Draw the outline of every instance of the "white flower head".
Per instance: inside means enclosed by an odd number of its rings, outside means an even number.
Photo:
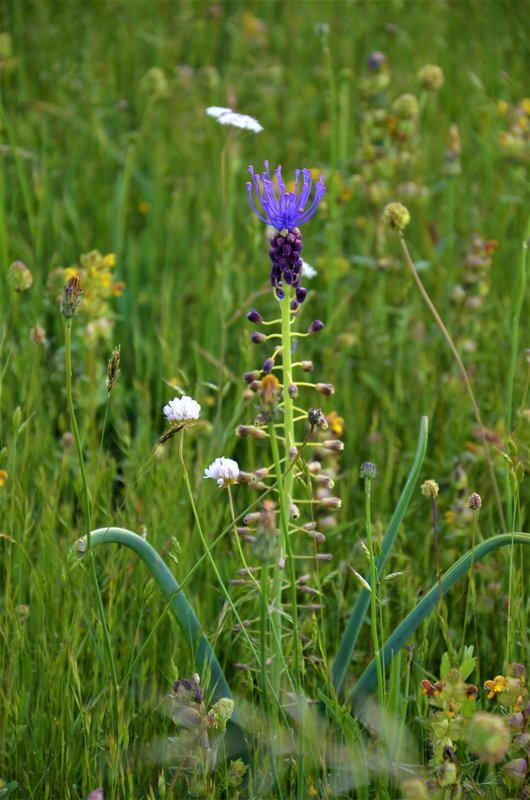
[[[302,260],[302,272],[303,276],[309,279],[314,278],[317,274],[317,270],[315,269],[309,264],[306,261]]]
[[[168,421],[172,423],[181,422],[190,424],[198,421],[200,415],[201,407],[197,402],[188,396],[176,397],[163,407],[163,411]]]
[[[237,480],[240,471],[237,462],[231,459],[223,457],[219,457],[206,469],[203,478],[212,478],[217,482],[219,489],[230,485]]]
[[[261,132],[263,128],[259,122],[254,117],[238,113],[229,108],[211,106],[206,109],[206,113],[223,125],[230,125],[245,130],[249,130],[255,133]]]

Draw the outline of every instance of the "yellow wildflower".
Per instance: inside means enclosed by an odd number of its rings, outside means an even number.
[[[327,421],[329,426],[331,430],[335,436],[340,437],[344,435],[345,427],[345,422],[344,418],[338,415],[336,411],[331,411],[327,417]]]
[[[103,261],[104,265],[109,268],[113,268],[116,264],[116,255],[113,253],[109,253],[104,256]]]
[[[0,470],[0,487],[3,487],[7,480],[9,476],[7,471],[4,470]]]
[[[497,109],[500,115],[505,116],[507,112],[509,107],[507,102],[501,99],[497,101]]]
[[[505,689],[506,685],[506,679],[503,675],[498,675],[492,680],[488,680],[484,682],[484,688],[488,690],[488,699],[493,699],[496,695],[500,693]]]
[[[522,109],[525,114],[530,116],[530,98],[523,98],[520,104],[520,105]]]

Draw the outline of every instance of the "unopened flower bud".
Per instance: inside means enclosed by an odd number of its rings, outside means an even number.
[[[372,462],[366,461],[361,464],[360,471],[360,477],[364,479],[372,480],[376,477],[377,471],[376,465]]]
[[[422,484],[421,489],[422,495],[426,497],[435,498],[439,495],[439,487],[435,480],[427,480]]]
[[[289,514],[290,518],[294,520],[298,520],[300,516],[300,512],[299,508],[295,503],[291,503],[289,507]]]
[[[33,283],[33,277],[29,268],[20,260],[12,262],[8,270],[7,280],[11,288],[15,291],[20,293],[29,290]]]
[[[73,275],[68,281],[64,288],[61,308],[63,315],[66,319],[72,318],[76,312],[79,306],[81,300],[82,292],[80,285],[80,280],[78,275]]]
[[[299,452],[297,447],[293,445],[289,449],[289,458],[292,462],[293,461],[298,457]]]
[[[298,287],[296,290],[296,299],[299,304],[301,304],[305,301],[307,294],[307,289],[304,287]]]
[[[269,472],[269,468],[265,467],[255,470],[254,474],[257,479],[260,480],[268,476]]]
[[[333,559],[333,555],[330,553],[320,553],[315,556],[316,560],[319,561],[330,561]]]
[[[330,396],[334,394],[334,385],[327,383],[317,383],[315,386],[316,391],[320,392],[326,396]]]
[[[430,91],[437,91],[441,89],[444,83],[444,74],[440,66],[427,64],[420,68],[417,73],[417,77],[421,87]]]
[[[307,417],[309,424],[313,427],[319,427],[324,430],[328,429],[328,424],[323,412],[320,408],[311,408],[308,412]]]
[[[309,462],[307,465],[308,471],[312,474],[318,474],[322,468],[322,466],[321,462],[317,461],[312,461],[314,462]]]
[[[299,392],[298,388],[296,384],[293,383],[289,385],[288,389],[288,393],[291,398],[294,399],[298,396]]]
[[[267,336],[263,332],[253,331],[251,334],[250,339],[252,343],[259,344],[264,342],[267,340]]]
[[[299,304],[297,300],[296,299],[292,299],[290,305],[290,310],[294,312],[298,310],[299,306]]]
[[[30,329],[30,338],[35,344],[42,345],[46,344],[46,333],[44,328],[38,323]]]
[[[322,543],[327,540],[326,539],[325,535],[322,533],[318,531],[314,530],[315,531],[308,531],[307,534],[309,537],[318,543]]]
[[[247,384],[251,384],[255,381],[259,381],[260,376],[260,372],[258,370],[255,370],[244,373],[243,378],[243,379]]]
[[[309,360],[306,360],[301,362],[301,364],[303,371],[308,372],[309,372],[313,371],[314,365],[313,366],[313,361]]]
[[[274,366],[274,360],[273,358],[269,358],[267,359],[266,359],[262,366],[262,371],[266,373],[271,373]]]
[[[397,98],[394,102],[392,108],[393,111],[397,117],[404,120],[413,119],[417,117],[419,113],[419,105],[416,96],[410,93],[404,93]]]
[[[342,500],[338,497],[328,497],[319,501],[319,505],[325,508],[336,509],[340,509],[342,505]]]
[[[344,450],[344,443],[339,440],[327,440],[323,442],[323,447],[328,450],[335,451],[339,452]]]
[[[254,524],[260,520],[261,518],[261,512],[251,512],[245,516],[243,522],[244,520],[245,525],[249,525]]]
[[[310,334],[314,334],[323,329],[324,327],[324,323],[317,319],[312,322],[308,329],[308,333]]]
[[[466,733],[467,742],[471,751],[488,764],[495,764],[502,760],[510,745],[510,733],[503,719],[498,715],[485,712],[476,712],[470,721]]]
[[[410,214],[407,208],[402,204],[398,202],[392,202],[385,207],[382,219],[384,226],[388,229],[402,233],[408,225],[410,221]]]
[[[247,437],[255,439],[260,439],[267,438],[267,433],[263,430],[259,429],[254,426],[250,425],[240,425],[236,430],[236,435],[237,435],[243,438]]]
[[[528,761],[524,758],[517,758],[510,761],[502,767],[502,773],[506,782],[513,788],[520,786],[524,783],[528,770]]]
[[[254,380],[250,383],[249,388],[252,392],[256,393],[257,392],[261,389],[261,382],[258,378],[257,380]]]
[[[264,320],[260,313],[255,309],[251,309],[247,314],[247,319],[252,322],[256,324],[262,324]]]
[[[315,482],[331,490],[335,485],[333,480],[328,474],[322,473],[315,476]]]
[[[480,495],[474,492],[469,496],[467,503],[469,509],[474,510],[479,510],[482,505],[482,501]]]

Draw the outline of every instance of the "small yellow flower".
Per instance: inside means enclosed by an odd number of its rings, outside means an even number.
[[[525,114],[530,116],[530,98],[523,98],[520,104],[520,105],[522,109]]]
[[[338,415],[336,411],[331,411],[327,417],[327,421],[329,426],[331,430],[335,436],[340,437],[344,435],[345,427],[345,422],[344,418]]]
[[[521,130],[525,132],[528,131],[529,125],[528,117],[523,115],[518,118],[518,123]]]
[[[65,271],[65,277],[66,281],[75,276],[77,276],[78,272],[78,270],[74,267],[67,267]]]
[[[488,699],[492,699],[498,694],[505,690],[506,684],[506,679],[503,675],[498,675],[492,680],[488,680],[484,682],[484,688],[488,690]]]
[[[109,268],[113,268],[116,264],[116,256],[113,252],[108,254],[103,257],[103,262],[105,266]]]
[[[507,102],[501,99],[497,101],[497,109],[500,115],[505,116],[507,112],[509,107]]]
[[[9,476],[7,471],[4,470],[0,470],[0,487],[3,487],[7,480]]]

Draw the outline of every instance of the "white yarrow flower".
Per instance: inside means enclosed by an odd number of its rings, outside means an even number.
[[[166,417],[171,423],[178,422],[195,422],[199,419],[201,407],[197,402],[188,396],[176,397],[163,407],[163,411]]]
[[[231,109],[222,107],[213,106],[206,109],[206,113],[223,125],[230,125],[245,130],[249,130],[256,133],[262,132],[263,128],[257,120],[253,117],[235,112]]]
[[[203,478],[211,478],[215,480],[219,488],[225,487],[233,483],[237,480],[240,471],[237,462],[231,459],[223,457],[219,457],[206,469]]]

